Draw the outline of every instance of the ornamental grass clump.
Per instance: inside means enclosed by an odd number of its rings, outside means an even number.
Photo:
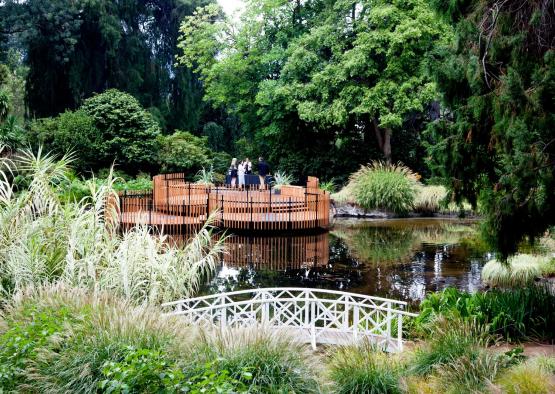
[[[447,196],[447,190],[444,186],[438,185],[418,185],[417,190],[414,202],[414,211],[424,214],[430,214],[438,212],[440,210],[442,202],[444,201]]]
[[[407,167],[401,164],[392,165],[380,162],[374,162],[365,166],[351,176],[350,181],[353,185],[353,194],[357,203],[365,209],[370,210],[383,210],[397,214],[402,216],[407,214],[413,208],[413,204],[417,193],[417,184],[418,176]]]
[[[547,258],[539,256],[524,254],[518,254],[508,259],[507,263],[496,260],[491,260],[484,265],[481,275],[483,282],[491,286],[508,288],[523,287],[530,285],[538,277],[542,275],[542,266]]]
[[[196,362],[207,362],[211,360],[217,360],[218,369],[229,371],[229,375],[242,381],[241,376],[245,371],[249,371],[250,376],[248,382],[249,392],[256,393],[319,393],[320,389],[318,372],[320,368],[318,360],[308,346],[283,333],[272,332],[263,328],[259,329],[245,329],[218,331],[203,331],[192,350]]]
[[[339,394],[356,393],[366,393],[370,394],[389,393],[400,393],[401,389],[399,383],[399,379],[405,368],[403,361],[393,354],[387,354],[381,351],[368,341],[365,341],[357,346],[349,346],[334,348],[329,355],[330,361],[328,366],[329,370],[329,379],[333,382],[334,392]]]

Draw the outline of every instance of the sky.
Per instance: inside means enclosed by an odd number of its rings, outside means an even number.
[[[219,5],[221,6],[228,15],[230,15],[235,11],[238,9],[242,9],[243,5],[243,0],[218,0]]]

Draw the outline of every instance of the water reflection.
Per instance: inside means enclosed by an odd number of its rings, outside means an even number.
[[[475,223],[449,220],[406,219],[377,221],[347,220],[337,221],[329,233],[315,235],[267,237],[232,236],[226,242],[228,251],[217,274],[204,289],[203,294],[257,287],[284,286],[300,286],[348,290],[359,293],[383,296],[410,301],[420,301],[427,291],[440,290],[448,286],[454,286],[467,291],[476,291],[480,286],[480,273],[486,251],[478,236]]]

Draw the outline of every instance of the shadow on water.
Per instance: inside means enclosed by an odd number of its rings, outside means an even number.
[[[226,242],[228,252],[214,277],[202,290],[202,294],[261,287],[286,286],[337,289],[416,302],[422,299],[427,291],[436,291],[452,285],[462,290],[474,291],[480,288],[480,274],[487,252],[478,235],[476,222],[444,219],[395,219],[391,220],[337,220],[328,233],[313,235],[276,236],[270,237],[231,236]]]

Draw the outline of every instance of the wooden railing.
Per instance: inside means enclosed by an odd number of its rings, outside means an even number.
[[[131,226],[135,224],[146,224],[163,228],[169,233],[186,233],[194,231],[204,223],[211,212],[218,211],[215,224],[220,227],[238,230],[269,231],[292,230],[303,230],[328,227],[329,223],[330,194],[319,189],[294,186],[282,186],[278,194],[275,190],[242,189],[185,182],[185,174],[167,174],[155,176],[153,180],[153,191],[141,192],[127,192],[120,195],[121,205],[121,223],[125,226]],[[317,185],[317,178],[313,179],[311,185]]]

